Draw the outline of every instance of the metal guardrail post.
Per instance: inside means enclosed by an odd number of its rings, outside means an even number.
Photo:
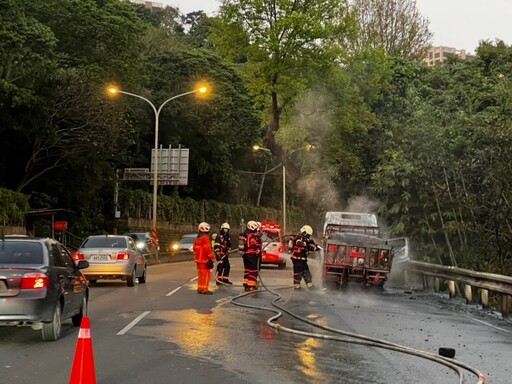
[[[464,289],[465,293],[466,303],[470,303],[473,301],[472,286],[468,284],[465,284]]]
[[[452,298],[456,296],[456,292],[455,281],[451,280],[448,281],[448,286],[450,298]]]
[[[508,306],[509,302],[509,296],[505,295],[502,295],[501,300],[501,307],[500,309],[503,316],[508,316],[509,314]]]
[[[482,289],[480,293],[480,298],[483,308],[488,308],[489,306],[489,291],[486,289]]]

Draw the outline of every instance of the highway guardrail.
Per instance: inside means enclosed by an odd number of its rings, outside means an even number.
[[[407,270],[416,273],[423,275],[423,282],[424,288],[428,288],[433,277],[433,289],[439,293],[441,281],[447,281],[450,297],[455,297],[457,291],[456,282],[464,285],[464,296],[468,302],[474,302],[474,298],[475,288],[480,290],[479,298],[483,307],[489,307],[489,291],[497,293],[501,295],[500,310],[504,316],[509,314],[509,301],[512,294],[512,277],[501,275],[481,272],[460,268],[409,260],[403,263]]]

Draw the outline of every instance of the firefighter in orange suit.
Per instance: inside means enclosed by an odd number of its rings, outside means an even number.
[[[211,241],[209,232],[210,230],[210,224],[203,222],[198,225],[198,235],[194,242],[193,247],[198,274],[198,283],[197,292],[200,294],[213,294],[213,292],[209,290],[209,285],[211,274],[211,270],[214,264],[215,256],[211,246]]]
[[[239,237],[239,248],[242,253],[242,256],[244,264],[244,279],[243,284],[246,291],[252,291],[257,290],[257,283],[259,262],[261,255],[262,244],[261,239],[258,233],[258,224],[254,221],[249,221],[247,224],[247,230]]]

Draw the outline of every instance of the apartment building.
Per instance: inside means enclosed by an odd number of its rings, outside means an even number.
[[[454,47],[439,46],[435,47],[433,46],[428,49],[426,56],[423,60],[428,66],[433,66],[438,63],[442,63],[446,61],[449,56],[457,56],[463,60],[472,59],[474,56],[466,53],[466,50],[453,48]]]
[[[144,5],[145,7],[150,9],[155,8],[164,8],[164,4],[159,2],[150,1],[144,0],[127,0],[130,1],[132,3]]]

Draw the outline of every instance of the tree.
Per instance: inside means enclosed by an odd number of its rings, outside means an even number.
[[[16,190],[21,191],[41,176],[75,158],[83,160],[83,155],[91,152],[91,146],[109,150],[104,153],[108,158],[126,145],[115,148],[116,138],[123,136],[122,120],[117,109],[105,107],[106,100],[101,93],[109,78],[130,80],[140,77],[138,70],[141,66],[134,57],[145,25],[137,18],[131,5],[109,0],[100,6],[93,1],[69,1],[64,2],[58,1],[35,1],[24,5],[23,11],[31,16],[31,20],[46,24],[45,28],[58,38],[58,43],[54,44],[54,71],[50,77],[53,81],[51,94],[45,96],[46,114],[41,116],[34,116],[23,124],[17,134],[9,132],[9,146],[16,148],[17,156],[12,156],[15,161],[12,168],[9,158],[5,161],[9,168],[19,171]],[[49,80],[43,65],[38,65],[35,76],[42,83]],[[37,65],[39,56],[26,66]],[[96,151],[94,159],[102,158]],[[24,166],[20,172],[19,165]]]
[[[510,70],[511,49],[501,42],[494,45],[486,42],[480,46],[476,60],[470,62],[454,61],[433,69],[412,63],[396,62],[392,86],[374,112],[381,118],[386,131],[382,141],[384,152],[373,176],[374,191],[381,200],[384,216],[390,217],[394,234],[405,234],[411,237],[419,253],[437,262],[500,273],[509,273],[512,269],[512,224],[510,220],[512,195],[508,149],[512,142],[510,124],[512,120]]]
[[[261,118],[266,129],[264,141],[267,147],[286,165],[287,173],[291,180],[297,180],[301,172],[286,155],[286,150],[276,142],[276,135],[280,130],[284,114],[289,110],[294,109],[297,98],[311,86],[312,73],[319,73],[340,59],[342,52],[333,44],[333,36],[349,35],[353,29],[346,0],[295,0],[229,0],[221,7],[219,23],[212,36],[213,45],[227,58],[236,63],[241,63],[240,68],[247,82],[250,94],[254,99],[256,107],[262,111]]]
[[[173,95],[182,93],[194,88],[199,82],[206,81],[212,89],[204,101],[192,95],[174,100],[163,110],[160,120],[161,131],[160,142],[165,148],[170,144],[175,148],[180,144],[190,149],[190,173],[189,184],[182,193],[188,195],[192,194],[197,198],[215,198],[222,201],[237,202],[241,196],[237,193],[240,181],[235,171],[235,165],[241,162],[259,135],[259,124],[254,110],[242,80],[233,69],[223,63],[221,58],[209,50],[197,50],[191,51],[154,52],[148,59],[150,66],[150,81],[149,86],[152,91],[152,99],[162,102]],[[144,124],[151,126],[149,118]]]
[[[57,62],[55,53],[56,39],[51,29],[41,23],[34,17],[26,13],[22,2],[15,0],[0,0],[0,118],[2,122],[0,126],[0,178],[2,185],[15,189],[16,183],[11,176],[23,174],[23,161],[30,140],[34,134],[42,129],[40,121],[45,121],[51,107],[56,77]]]
[[[359,32],[358,37],[354,42],[354,49],[373,48],[383,48],[389,55],[418,60],[422,59],[431,42],[432,34],[428,29],[429,23],[428,19],[422,16],[417,9],[415,0],[354,0],[352,6],[357,15],[359,24]]]

